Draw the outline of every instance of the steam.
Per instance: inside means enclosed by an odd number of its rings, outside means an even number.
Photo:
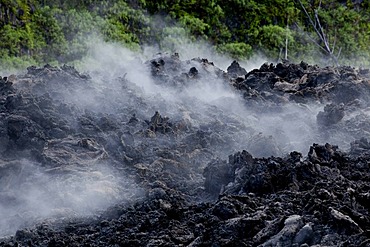
[[[294,150],[306,153],[308,148],[312,143],[321,141],[317,127],[316,116],[323,106],[312,103],[308,105],[300,105],[289,103],[279,106],[275,112],[271,110],[264,112],[257,108],[252,108],[246,105],[240,94],[224,81],[216,77],[214,71],[218,65],[215,60],[226,70],[233,60],[228,57],[223,57],[214,53],[208,45],[201,43],[193,44],[185,36],[179,48],[180,59],[189,63],[177,74],[187,73],[191,67],[195,67],[199,72],[199,78],[179,89],[170,85],[156,83],[150,73],[150,68],[146,61],[153,59],[153,54],[149,57],[149,51],[154,52],[156,48],[150,47],[144,48],[143,52],[136,54],[122,47],[102,42],[95,44],[85,66],[80,69],[87,70],[93,63],[95,72],[101,78],[95,77],[97,84],[103,78],[112,78],[123,76],[137,89],[136,93],[147,105],[151,107],[152,111],[136,109],[136,113],[149,119],[155,110],[173,119],[179,118],[183,110],[188,111],[197,116],[197,119],[192,119],[192,123],[198,126],[203,125],[211,125],[216,122],[220,122],[225,125],[232,125],[235,121],[242,127],[236,130],[232,151],[236,151],[249,147],[252,154],[259,156],[281,155]],[[105,80],[103,84],[108,87],[113,88],[117,95],[109,95],[111,108],[116,110],[115,104],[123,100],[117,97],[125,98],[130,97],[119,86]],[[202,53],[209,62],[213,62],[216,67],[209,66],[205,67],[190,59],[197,57],[202,58]],[[254,59],[244,63],[249,70],[261,67],[256,61],[265,61]],[[273,150],[266,150],[266,144],[273,141],[278,148]],[[222,157],[226,158],[231,150],[227,148],[224,153],[219,153]],[[170,56],[170,54],[160,54],[159,56]]]
[[[32,226],[36,222],[46,219],[61,220],[93,215],[99,211],[115,203],[128,201],[141,193],[139,188],[128,178],[115,172],[112,168],[105,164],[93,165],[88,169],[77,172],[69,171],[63,171],[57,172],[41,168],[40,164],[34,163],[27,160],[22,160],[9,163],[0,166],[1,170],[6,173],[1,175],[0,184],[2,189],[0,192],[0,236],[14,233],[19,228]]]

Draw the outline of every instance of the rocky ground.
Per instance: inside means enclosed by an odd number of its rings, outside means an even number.
[[[55,67],[49,65],[28,68],[27,73],[0,78],[0,246],[271,246],[370,246],[370,141],[370,70],[347,67],[321,67],[305,64],[264,64],[258,69],[247,71],[234,61],[225,72],[206,59],[181,60],[179,54],[160,54],[151,60],[121,69],[120,76],[108,75],[101,71],[83,74],[69,66]]]

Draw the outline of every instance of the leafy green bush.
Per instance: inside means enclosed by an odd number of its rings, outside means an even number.
[[[262,26],[259,30],[257,39],[259,40],[259,46],[262,51],[267,55],[272,58],[282,58],[281,52],[286,49],[288,45],[294,41],[291,30],[286,28],[281,27],[276,25],[265,25],[267,26]]]
[[[289,59],[293,61],[301,60],[312,61],[319,58],[325,62],[330,55],[323,47],[323,41],[317,36],[314,25],[318,26],[318,20],[314,19],[316,13],[331,49],[337,54],[340,50],[339,63],[346,64],[348,59],[353,59],[361,65],[370,65],[370,46],[370,6],[367,2],[323,0],[319,1],[297,0],[226,0],[160,0],[156,1],[142,0],[86,0],[82,1],[64,0],[3,0],[0,4],[0,51],[2,62],[8,65],[23,58],[27,61],[34,61],[42,63],[54,61],[65,63],[81,59],[86,53],[93,36],[102,36],[102,40],[117,42],[133,50],[138,50],[145,44],[155,45],[165,50],[173,50],[190,41],[207,40],[220,52],[239,59],[246,59],[258,51],[274,59],[282,57],[286,50]],[[309,15],[315,22],[313,26],[309,19]]]
[[[239,60],[245,60],[251,57],[253,53],[253,51],[252,47],[248,44],[240,42],[235,42],[237,43],[229,43],[222,45],[217,46],[217,51],[221,53],[222,54],[230,55],[233,58]]]
[[[207,38],[206,33],[210,27],[209,25],[205,23],[200,19],[196,17],[187,14],[185,15],[180,17],[179,22],[193,34],[199,37],[203,38]]]
[[[0,75],[3,76],[7,74],[13,73],[20,70],[24,70],[28,67],[32,65],[36,65],[38,64],[32,57],[28,56],[17,57],[13,56],[9,56],[5,54],[3,50],[0,50],[0,70],[1,74]]]
[[[164,28],[161,34],[159,45],[159,48],[163,51],[177,52],[177,47],[187,44],[185,43],[189,41],[190,35],[189,33],[185,28],[181,27],[167,27],[165,28]]]
[[[46,6],[37,9],[33,16],[30,24],[35,34],[34,38],[38,44],[34,57],[39,61],[48,62],[57,59],[64,60],[63,58],[65,55],[67,50],[68,44],[63,32],[63,28],[60,24],[60,22],[57,18],[58,15],[62,15],[63,11],[59,9],[53,8]]]

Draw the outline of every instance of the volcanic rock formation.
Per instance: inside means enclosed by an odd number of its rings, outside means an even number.
[[[26,74],[0,78],[0,237],[0,246],[267,246],[370,246],[370,166],[370,75],[368,71],[349,67],[321,67],[305,64],[263,64],[260,68],[248,72],[235,60],[225,72],[206,59],[181,60],[179,54],[169,55],[159,54],[155,59],[139,64],[147,73],[132,80],[134,71],[123,69],[121,77],[114,78],[84,74],[69,66],[29,67]]]

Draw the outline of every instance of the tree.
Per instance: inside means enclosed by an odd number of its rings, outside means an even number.
[[[253,51],[252,47],[248,44],[240,42],[236,42],[234,43],[229,43],[217,46],[217,50],[221,53],[226,55],[230,55],[233,59],[241,60],[245,60],[251,57],[253,53]]]
[[[334,37],[333,43],[331,43],[328,36],[326,31],[321,23],[319,15],[319,12],[321,8],[321,0],[320,1],[317,9],[314,9],[314,13],[312,17],[309,13],[308,13],[301,0],[298,0],[303,10],[303,11],[308,19],[311,26],[314,30],[319,39],[319,42],[315,39],[309,34],[307,34],[311,41],[320,49],[325,53],[326,53],[330,60],[331,60],[336,64],[334,65],[339,65],[338,63],[338,59],[340,55],[341,51],[340,47],[339,50],[337,54],[335,54],[336,44],[336,37]],[[297,24],[298,28],[303,31],[303,29]]]

